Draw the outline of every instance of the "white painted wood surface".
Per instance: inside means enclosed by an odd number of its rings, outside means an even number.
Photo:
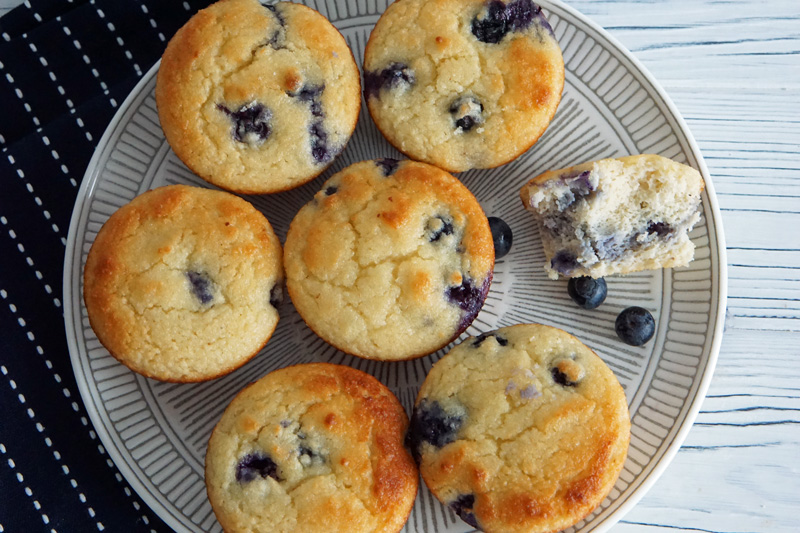
[[[701,411],[683,447],[659,481],[612,532],[617,533],[673,531],[754,532],[800,531],[800,272],[800,0],[770,0],[755,4],[743,1],[673,0],[663,2],[576,0],[568,4],[598,22],[635,54],[669,93],[698,142],[708,166],[722,210],[728,252],[729,294],[726,330],[715,375]]]
[[[632,51],[665,87],[693,132],[706,159],[722,210],[728,248],[729,296],[726,331],[714,379],[701,411],[682,449],[657,484],[614,529],[612,533],[695,531],[726,533],[800,531],[800,0],[767,0],[757,3],[740,0],[666,0],[661,2],[624,0],[574,0],[567,3],[596,21]],[[21,0],[0,0],[0,16],[17,4]]]

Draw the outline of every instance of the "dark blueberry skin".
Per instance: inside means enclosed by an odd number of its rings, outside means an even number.
[[[298,454],[301,456],[306,456],[310,458],[317,456],[317,455],[314,451],[309,448],[302,446],[298,449]]]
[[[301,461],[304,466],[310,466],[316,464],[325,463],[327,460],[325,456],[310,448],[305,446],[300,446],[298,449],[298,457]],[[305,461],[301,460],[305,457],[306,459]]]
[[[310,104],[312,116],[319,118],[323,118],[324,116],[321,106],[320,98],[325,88],[324,84],[319,86],[309,85],[303,86],[299,91],[293,92],[287,91],[287,95],[294,98],[297,98],[301,101]]]
[[[607,285],[603,277],[596,279],[586,276],[571,278],[568,283],[568,293],[572,300],[579,306],[585,309],[595,309],[604,302],[607,296]]]
[[[210,303],[213,299],[213,289],[211,280],[205,275],[195,271],[187,271],[186,275],[190,283],[192,292],[200,301],[204,305]]]
[[[472,527],[479,529],[478,523],[473,511],[475,500],[475,496],[471,494],[463,494],[458,496],[458,498],[447,505],[463,520]]]
[[[443,235],[452,235],[454,232],[454,227],[451,221],[440,215],[438,215],[430,220],[428,225],[430,232],[428,236],[429,242],[436,242],[440,240]],[[436,220],[441,221],[441,224],[436,224]]]
[[[232,136],[237,142],[250,143],[254,141],[253,135],[257,144],[263,143],[270,135],[272,130],[270,123],[272,115],[271,111],[260,103],[255,102],[243,106],[236,111],[232,111],[220,103],[216,105],[217,109],[223,112],[230,118],[233,123]]]
[[[446,288],[446,295],[450,303],[457,305],[464,311],[458,329],[459,333],[468,327],[480,311],[492,280],[492,272],[490,272],[480,287],[475,286],[472,280],[465,277],[460,285]]]
[[[309,129],[311,136],[311,142],[312,146],[311,151],[313,157],[318,164],[326,163],[332,160],[334,155],[329,148],[327,142],[327,134],[322,125],[322,120],[312,123]]]
[[[383,158],[375,161],[375,163],[382,171],[384,176],[387,177],[393,174],[397,169],[399,165],[399,160],[390,158]]]
[[[378,72],[365,72],[365,93],[367,98],[372,97],[377,97],[382,89],[390,90],[405,86],[410,86],[415,84],[415,75],[408,65],[401,63],[393,63],[383,70]]]
[[[673,229],[668,223],[662,222],[650,222],[647,228],[647,233],[655,233],[660,237],[664,237],[671,233]]]
[[[329,186],[324,190],[325,195],[330,196],[338,192],[338,188],[334,186]]]
[[[240,460],[236,467],[235,478],[240,483],[246,483],[254,480],[259,476],[265,479],[270,476],[277,481],[282,481],[277,472],[278,468],[276,463],[268,456],[262,453],[247,454]]]
[[[311,152],[312,156],[317,163],[322,164],[330,162],[336,154],[331,149],[327,142],[328,136],[323,126],[325,115],[322,108],[321,97],[325,87],[324,85],[305,85],[298,91],[285,93],[289,96],[309,105],[311,114],[314,119],[309,126],[309,131],[311,143]]]
[[[483,334],[476,338],[472,345],[472,346],[476,348],[480,346],[486,339],[490,337],[494,337],[497,342],[500,346],[504,346],[504,347],[508,345],[508,340],[502,336],[492,333],[486,333],[488,334]]]
[[[420,462],[421,445],[426,442],[438,448],[455,441],[464,422],[464,417],[447,413],[438,402],[424,399],[414,408],[406,438],[406,446],[409,447],[416,460]]]
[[[282,49],[286,46],[283,44],[286,21],[275,5],[266,4],[262,2],[261,4],[271,12],[275,17],[280,26],[271,37],[267,43],[270,46],[275,49]]]
[[[460,285],[449,287],[446,292],[450,302],[461,307],[464,311],[469,310],[472,306],[474,301],[481,297],[481,289],[475,286],[471,280],[465,277]]]
[[[493,240],[495,252],[495,259],[499,259],[505,257],[510,251],[513,241],[513,234],[511,229],[505,221],[497,217],[489,217],[488,220]]]
[[[567,387],[573,387],[577,386],[578,382],[572,381],[567,377],[568,376],[556,367],[551,367],[551,374],[555,383]]]
[[[475,126],[483,123],[484,121],[482,114],[484,109],[483,105],[475,98],[471,96],[457,98],[449,107],[449,111],[453,117],[456,129],[459,129],[464,132],[471,130]]]
[[[498,0],[494,0],[488,3],[484,16],[474,18],[471,25],[471,30],[473,34],[479,41],[490,44],[499,43],[509,32],[522,30],[530,26],[534,18],[540,14],[541,8],[530,0],[516,0],[506,5]]]
[[[562,250],[557,252],[551,260],[551,268],[563,275],[569,276],[579,265],[577,258],[573,253],[565,250]]]
[[[284,295],[284,290],[283,281],[278,281],[272,288],[270,292],[269,303],[276,309],[282,304]]]
[[[641,346],[650,340],[653,336],[655,332],[655,321],[651,313],[643,308],[634,306],[624,309],[618,316],[615,323],[615,330],[619,338],[627,344],[634,346]]]

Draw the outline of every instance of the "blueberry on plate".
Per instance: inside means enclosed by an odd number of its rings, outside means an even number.
[[[580,277],[570,278],[567,286],[569,295],[574,302],[579,306],[585,309],[595,309],[605,301],[607,294],[607,285],[603,277],[595,279],[587,276]]]
[[[503,220],[497,217],[489,217],[488,220],[494,244],[495,252],[495,259],[499,259],[508,254],[512,245],[513,237],[512,231],[508,224]]]
[[[620,339],[627,344],[634,346],[641,346],[650,340],[653,336],[655,332],[655,321],[651,313],[643,308],[634,306],[624,309],[618,316],[615,323],[615,330]]]

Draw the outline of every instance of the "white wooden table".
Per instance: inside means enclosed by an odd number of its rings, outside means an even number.
[[[637,56],[669,93],[698,141],[718,194],[728,246],[729,294],[726,330],[714,379],[700,413],[683,447],[656,485],[612,531],[618,533],[669,531],[704,531],[722,533],[800,531],[800,0],[767,0],[757,3],[741,0],[668,0],[660,2],[625,0],[573,0],[568,3],[603,26]],[[1,16],[21,0],[0,0]]]
[[[680,452],[654,487],[613,531],[617,533],[663,531],[765,532],[800,531],[800,294],[800,0],[769,0],[762,2],[695,0],[670,0],[665,2],[574,0],[568,3],[603,26],[639,58],[671,96],[698,142],[709,169],[721,206],[728,251],[729,289],[726,329],[716,371],[701,411]]]

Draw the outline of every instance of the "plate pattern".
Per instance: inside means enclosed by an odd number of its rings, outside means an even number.
[[[510,254],[496,264],[495,278],[483,310],[464,336],[522,322],[540,322],[568,330],[593,348],[616,373],[626,392],[633,420],[630,453],[615,488],[599,509],[569,531],[605,531],[643,495],[677,450],[696,413],[715,362],[724,300],[724,265],[720,265],[721,226],[710,181],[703,196],[703,218],[691,235],[698,249],[690,267],[609,278],[609,298],[601,308],[587,312],[569,303],[565,281],[548,281],[542,268],[544,257],[537,230],[518,199],[518,189],[528,178],[545,170],[595,159],[638,153],[657,153],[706,171],[696,146],[663,94],[630,55],[594,25],[561,3],[542,2],[564,52],[567,75],[563,99],[551,126],[537,144],[518,160],[495,170],[470,171],[459,176],[478,198],[488,215],[504,218],[514,230],[514,246]],[[233,374],[211,382],[190,385],[153,382],[126,370],[100,345],[90,326],[82,300],[82,270],[89,248],[102,224],[115,210],[150,188],[176,182],[208,187],[171,153],[159,125],[154,97],[156,66],[143,78],[108,129],[89,168],[72,218],[65,271],[65,319],[73,364],[82,395],[95,426],[112,458],[137,492],[168,523],[178,531],[222,531],[207,501],[203,478],[203,463],[207,438],[228,402],[246,385],[273,369],[302,362],[323,361],[347,364],[373,374],[395,392],[408,412],[427,371],[447,350],[414,361],[389,364],[353,358],[330,347],[311,333],[289,303],[282,306],[279,327],[262,353]],[[379,134],[363,105],[361,118],[348,148],[321,178],[285,194],[246,198],[265,213],[283,242],[291,219],[328,176],[355,161],[400,155]],[[324,14],[341,30],[359,61],[371,28],[386,5],[385,1],[328,1],[307,3]],[[469,528],[422,487],[405,532],[463,532]],[[640,305],[652,311],[659,327],[654,340],[641,349],[625,346],[614,335],[613,323],[618,311],[630,305]]]

